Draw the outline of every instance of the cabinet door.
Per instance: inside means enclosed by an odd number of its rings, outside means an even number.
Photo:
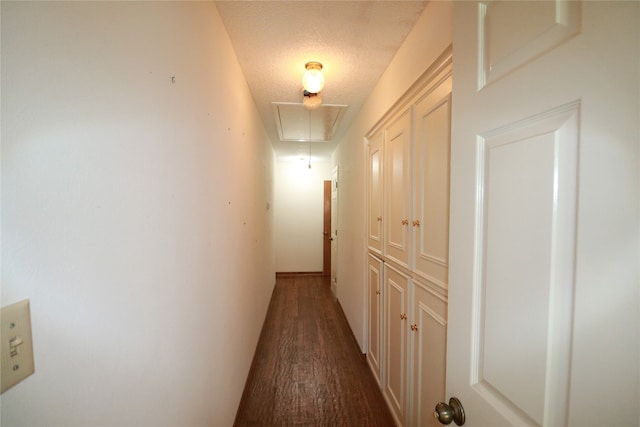
[[[408,321],[408,285],[409,279],[404,274],[385,264],[384,294],[385,316],[385,349],[384,394],[399,425],[406,425],[407,413],[407,342],[409,326]]]
[[[383,156],[382,152],[384,137],[384,131],[381,131],[370,140],[368,148],[368,180],[367,184],[368,192],[368,215],[367,220],[368,246],[370,250],[378,254],[382,254],[383,246],[382,242],[383,234],[383,166]]]
[[[381,377],[382,335],[382,326],[383,312],[382,308],[383,300],[383,262],[378,258],[369,254],[368,259],[368,320],[367,324],[368,328],[368,344],[367,361],[377,381],[381,385],[382,375]]]
[[[412,426],[429,426],[436,427],[441,425],[433,416],[434,402],[445,401],[446,334],[447,304],[446,297],[439,293],[437,287],[425,286],[415,283],[414,287],[413,310],[411,330],[413,345],[413,351],[412,376],[413,380],[412,395]]]
[[[385,172],[384,177],[386,201],[385,206],[384,231],[385,255],[403,266],[408,267],[409,239],[410,189],[409,191],[410,177],[409,173],[410,165],[409,158],[411,139],[411,110],[407,109],[399,115],[388,127],[385,142]]]
[[[451,71],[450,67],[434,78],[434,83],[417,102],[415,106],[416,128],[415,126],[416,138],[412,157],[414,162],[414,200],[412,220],[413,238],[412,264],[415,272],[430,281],[434,281],[444,288],[447,288],[448,276],[449,200],[451,104]]]

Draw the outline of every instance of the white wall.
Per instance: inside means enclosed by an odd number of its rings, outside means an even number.
[[[331,180],[331,162],[312,162],[312,169],[308,169],[308,159],[302,161],[291,161],[287,160],[277,161],[275,172],[274,207],[274,227],[276,254],[276,272],[323,272],[323,233],[324,191],[324,180]]]
[[[274,284],[274,258],[272,220],[273,153],[214,3],[208,2],[2,2],[2,306],[28,297],[31,301],[36,373],[1,396],[2,426],[229,426],[233,421]]]
[[[387,69],[384,73],[333,155],[333,163],[339,167],[340,175],[338,224],[340,232],[338,241],[339,249],[337,296],[343,308],[352,329],[362,349],[366,352],[366,345],[364,325],[365,307],[366,220],[365,209],[365,153],[364,136],[384,114],[393,105],[452,42],[452,2],[447,1],[430,2]]]

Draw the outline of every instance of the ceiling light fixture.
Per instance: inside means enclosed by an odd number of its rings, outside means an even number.
[[[304,90],[308,91],[307,92],[316,94],[322,90],[324,86],[324,77],[321,71],[323,67],[321,63],[316,61],[310,61],[305,64],[306,71],[305,71],[302,82]]]

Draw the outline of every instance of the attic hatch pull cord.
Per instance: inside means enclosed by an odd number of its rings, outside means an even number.
[[[309,117],[308,122],[308,129],[309,127],[308,136],[309,153],[308,160],[308,169],[311,169],[311,111],[309,108],[308,113]]]

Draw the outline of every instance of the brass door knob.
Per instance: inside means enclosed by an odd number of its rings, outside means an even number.
[[[465,415],[463,407],[460,401],[457,398],[453,397],[449,401],[449,405],[443,402],[439,402],[435,407],[434,416],[441,424],[446,425],[450,424],[453,421],[456,425],[461,426],[465,423]]]
[[[407,319],[407,315],[405,314],[401,314],[400,317],[401,320],[405,320]]]
[[[413,331],[417,331],[418,329],[418,328],[417,324],[412,324],[411,326],[411,330]]]
[[[408,219],[404,219],[403,221],[402,219],[402,225],[408,225],[409,222]]]

